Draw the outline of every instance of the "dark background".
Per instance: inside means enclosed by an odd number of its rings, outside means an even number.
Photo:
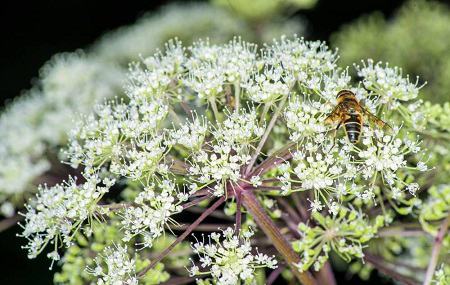
[[[153,10],[168,2],[163,0],[142,1],[66,0],[62,1],[54,0],[39,1],[1,1],[0,6],[0,37],[1,41],[0,64],[0,74],[1,82],[0,87],[1,105],[8,99],[20,94],[22,90],[29,89],[31,85],[31,80],[37,76],[39,68],[55,53],[83,48],[90,44],[105,32],[131,23],[145,12]],[[403,1],[397,0],[367,0],[363,1],[353,0],[346,1],[320,0],[315,9],[301,13],[309,21],[309,39],[328,40],[330,33],[337,30],[342,24],[350,22],[360,16],[378,10],[389,16]]]
[[[39,68],[54,54],[65,51],[70,51],[87,46],[105,32],[131,23],[145,12],[153,10],[168,2],[160,0],[146,1],[134,1],[66,0],[62,1],[52,0],[45,1],[1,1],[0,6],[0,36],[1,40],[0,63],[0,106],[30,87],[33,78],[37,77]],[[328,40],[331,33],[337,30],[343,24],[348,23],[361,16],[376,11],[380,11],[388,17],[405,1],[395,0],[353,0],[349,1],[319,0],[317,6],[312,10],[301,13],[309,22],[308,39]],[[15,236],[21,229],[17,226],[0,234],[1,267],[0,284],[52,284],[52,273],[48,269],[50,262],[43,253],[40,258],[31,261],[27,259],[25,251],[19,248],[23,241]],[[343,274],[337,275],[343,284],[358,284],[362,282],[355,278],[350,281],[342,281],[346,278]],[[374,284],[389,284],[375,278]]]

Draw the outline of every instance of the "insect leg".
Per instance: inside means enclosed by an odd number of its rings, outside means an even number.
[[[337,126],[334,131],[333,139],[333,143],[330,149],[328,150],[330,151],[334,148],[336,140],[337,132],[340,127],[342,123],[343,122],[339,122]]]

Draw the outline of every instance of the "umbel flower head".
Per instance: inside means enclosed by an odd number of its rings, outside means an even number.
[[[212,233],[209,237],[209,244],[202,241],[198,241],[192,245],[194,254],[199,255],[199,266],[194,264],[189,270],[191,275],[195,276],[199,276],[211,274],[215,284],[222,285],[229,285],[238,284],[241,280],[246,283],[250,284],[255,279],[256,269],[261,268],[268,268],[275,269],[277,266],[277,262],[274,258],[258,252],[252,252],[252,247],[250,242],[253,232],[249,231],[243,232],[238,236],[232,228],[228,228],[219,233]]]
[[[68,163],[83,170],[84,179],[52,187],[41,187],[36,198],[28,203],[23,235],[27,238],[30,257],[35,257],[47,243],[58,248],[61,237],[67,247],[75,233],[81,229],[88,233],[93,217],[108,224],[108,214],[120,220],[123,248],[134,249],[151,248],[155,239],[174,229],[184,227],[178,221],[182,212],[207,205],[196,221],[185,227],[185,232],[166,250],[135,275],[140,278],[167,255],[174,246],[185,238],[210,214],[220,211],[222,203],[236,217],[234,228],[208,236],[211,244],[197,243],[193,249],[201,257],[198,265],[195,260],[190,274],[210,275],[215,284],[246,283],[257,268],[274,268],[277,262],[265,252],[276,249],[297,278],[306,284],[311,284],[310,265],[317,271],[327,261],[329,251],[335,251],[347,261],[354,257],[364,258],[364,244],[376,236],[379,228],[389,225],[398,214],[407,215],[420,204],[415,192],[420,190],[419,178],[425,177],[427,168],[417,136],[407,125],[401,126],[402,118],[408,118],[408,113],[397,114],[398,107],[413,104],[419,88],[389,66],[369,63],[360,72],[363,86],[346,71],[337,67],[338,54],[320,42],[309,42],[297,37],[284,37],[260,48],[237,38],[224,45],[214,45],[201,40],[186,48],[177,40],[168,41],[165,50],[131,65],[126,90],[127,98],[107,101],[85,117],[71,132],[66,152]],[[336,126],[325,124],[325,119],[337,104],[336,94],[344,89],[354,92],[357,101],[389,124],[391,128],[382,128],[366,120],[361,126],[361,136],[358,143],[350,143],[341,128],[335,133]],[[251,249],[250,238],[240,231],[246,223],[256,223],[266,236],[256,239],[254,243],[270,240],[269,246],[258,246],[259,254]],[[134,278],[134,273],[125,272],[120,278]],[[270,197],[275,196],[280,204],[280,210]],[[286,228],[289,234],[282,234],[280,227]],[[281,214],[271,216],[272,209]],[[283,217],[275,222],[274,217]]]

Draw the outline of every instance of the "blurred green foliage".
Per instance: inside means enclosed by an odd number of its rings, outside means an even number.
[[[267,19],[272,19],[283,14],[288,11],[292,12],[301,9],[309,9],[315,6],[318,0],[254,0],[250,1],[246,0],[212,0],[213,3],[231,10],[237,15],[247,20],[256,22],[267,21]]]
[[[422,89],[422,98],[434,102],[450,101],[450,9],[446,4],[430,1],[419,0],[407,2],[391,19],[385,19],[380,13],[364,16],[355,22],[345,26],[331,37],[332,45],[339,48],[341,57],[340,63],[345,66],[358,62],[364,58],[370,57],[377,61],[387,61],[392,65],[401,66],[406,74],[413,76],[420,76],[420,80],[427,81],[427,85]]]

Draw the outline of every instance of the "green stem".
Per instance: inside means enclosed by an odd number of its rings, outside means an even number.
[[[272,220],[267,214],[254,194],[250,191],[242,191],[242,200],[244,206],[252,215],[258,225],[269,238],[272,241],[273,245],[282,256],[290,267],[293,274],[303,285],[312,285],[317,283],[308,272],[300,272],[295,265],[300,262],[300,258],[298,254],[294,252],[293,248],[287,239],[286,239]]]
[[[214,116],[218,122],[220,120],[220,116],[219,113],[215,99],[216,98],[213,98],[209,100],[210,104],[214,114]]]
[[[259,122],[260,126],[264,121],[269,110],[272,104],[271,103],[268,103],[264,104],[263,110],[260,118]]]
[[[272,118],[267,127],[265,132],[262,137],[256,149],[254,154],[249,163],[246,169],[245,174],[251,173],[250,172],[256,160],[266,141],[280,114],[285,104],[288,97],[286,95],[281,101],[272,117]]]
[[[238,111],[240,106],[240,83],[238,82],[234,84],[234,89],[235,105],[235,110]]]

